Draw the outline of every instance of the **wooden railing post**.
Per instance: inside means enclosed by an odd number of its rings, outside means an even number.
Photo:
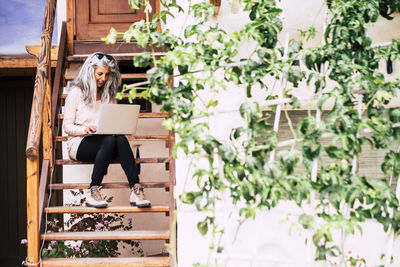
[[[53,137],[52,130],[52,121],[51,110],[52,106],[51,102],[52,98],[51,78],[51,63],[48,66],[48,79],[46,79],[45,87],[45,91],[43,111],[43,123],[42,127],[43,141],[43,159],[49,160],[50,164],[50,168],[52,169],[54,160],[53,159],[53,148],[52,135]],[[45,51],[48,52],[50,53],[50,51]]]
[[[27,251],[27,262],[31,265],[35,266],[39,266],[39,249],[40,245],[39,238],[39,200],[38,196],[39,192],[39,160],[34,158],[34,160],[27,158],[27,223],[27,238],[28,242]]]
[[[43,142],[43,156],[49,160],[52,156],[51,134],[49,139],[47,134],[51,133],[51,126],[50,112],[51,104],[48,95],[51,96],[51,89],[50,85],[51,75],[50,57],[51,53],[51,43],[55,16],[56,0],[47,0],[41,39],[41,43],[38,58],[38,62],[34,90],[29,129],[27,139],[26,155],[27,159],[27,238],[28,242],[27,255],[27,264],[30,266],[40,266],[39,214],[39,146],[43,122],[43,131],[44,135]],[[43,113],[46,113],[43,118]],[[46,110],[44,111],[43,106]]]

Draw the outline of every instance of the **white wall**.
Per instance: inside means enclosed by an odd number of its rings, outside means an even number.
[[[179,266],[190,266],[196,262],[206,263],[209,258],[217,258],[222,266],[263,266],[286,267],[301,266],[308,267],[325,265],[313,261],[314,253],[312,246],[305,246],[305,239],[310,236],[305,231],[299,232],[295,229],[289,234],[293,221],[287,220],[288,214],[292,214],[292,218],[301,212],[299,208],[290,203],[283,203],[271,211],[266,210],[258,212],[255,221],[250,219],[243,224],[237,232],[238,219],[235,215],[237,209],[231,205],[228,198],[223,198],[216,211],[220,219],[220,225],[225,226],[224,253],[217,255],[209,255],[210,236],[202,237],[196,227],[197,222],[203,219],[207,215],[197,212],[193,206],[188,206],[178,201],[178,258]],[[282,0],[280,5],[284,10],[284,29],[280,36],[280,42],[282,46],[288,33],[291,38],[297,38],[299,27],[304,30],[315,23],[318,32],[315,40],[311,41],[306,45],[315,46],[321,44],[323,24],[325,13],[322,0],[309,0],[305,1],[291,0]],[[206,92],[200,96],[207,98],[218,98],[220,104],[216,109],[222,112],[210,118],[211,133],[222,139],[228,138],[231,128],[239,126],[241,120],[237,110],[240,104],[245,98],[245,89],[230,84],[228,91],[217,94]],[[348,236],[344,241],[346,252],[350,251],[354,257],[358,256],[366,259],[369,266],[381,264],[380,255],[386,252],[388,243],[391,238],[383,232],[381,225],[369,221],[363,224],[364,235]],[[230,1],[223,1],[219,15],[210,23],[218,23],[218,26],[228,32],[237,31],[248,21],[247,14],[240,11],[237,3],[229,4]],[[400,16],[397,15],[394,21],[380,20],[369,28],[368,33],[376,43],[389,41],[400,36],[399,28]],[[177,195],[196,188],[196,183],[190,178],[196,169],[189,167],[190,159],[180,152],[176,162],[177,180],[176,191]],[[302,108],[315,107],[315,103],[309,103],[312,96],[313,88],[308,88],[304,82],[295,90],[295,94],[306,105]],[[176,21],[167,23],[167,27],[177,34],[182,33],[182,22],[193,23],[192,19],[181,15],[176,15]],[[254,44],[246,42],[241,45],[238,58],[246,58],[254,48]],[[400,241],[398,237],[392,250],[395,260],[393,266],[400,266]],[[391,79],[400,77],[400,63],[395,61],[393,66],[394,72],[386,77]],[[254,92],[253,100],[262,100],[266,92]],[[385,63],[381,63],[381,72],[385,73]],[[187,1],[181,0],[182,6],[187,8]],[[206,167],[208,163],[196,162],[200,166]],[[324,106],[326,110],[331,107],[332,103]],[[330,82],[328,86],[332,87],[334,83]],[[340,232],[335,235],[340,239]]]

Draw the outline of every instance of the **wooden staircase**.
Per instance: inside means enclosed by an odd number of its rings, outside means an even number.
[[[166,245],[175,239],[173,227],[174,223],[172,215],[175,209],[174,189],[175,181],[175,174],[174,161],[172,157],[172,148],[174,144],[174,138],[173,133],[148,135],[127,136],[128,140],[137,145],[141,145],[136,142],[148,142],[157,141],[162,143],[162,149],[168,149],[168,157],[136,158],[136,164],[165,164],[165,170],[169,172],[169,179],[163,182],[155,181],[147,181],[142,183],[145,188],[164,188],[164,194],[168,194],[168,204],[153,204],[151,208],[143,208],[133,207],[128,204],[123,206],[110,206],[104,209],[100,209],[83,206],[48,206],[50,196],[55,192],[65,190],[80,190],[88,188],[89,183],[52,183],[55,172],[67,165],[82,165],[90,163],[71,160],[60,157],[63,143],[68,139],[62,135],[62,124],[63,118],[62,109],[67,95],[63,91],[64,86],[77,75],[68,71],[74,66],[80,65],[86,59],[86,55],[67,55],[66,48],[66,26],[64,22],[62,29],[58,55],[58,59],[53,88],[49,86],[42,88],[40,84],[35,86],[35,95],[33,101],[32,114],[37,114],[31,117],[30,131],[32,135],[31,140],[28,133],[27,153],[28,229],[28,264],[34,266],[39,266],[39,262],[44,266],[174,266],[173,251],[169,250],[169,256],[157,257],[85,258],[40,258],[40,246],[42,242],[53,241],[82,240],[159,240],[164,241]],[[56,214],[75,214],[108,213],[117,214],[130,214],[134,216],[141,213],[163,213],[169,217],[169,228],[161,230],[113,231],[71,232],[44,232],[46,217]],[[122,73],[123,83],[146,80],[145,72],[133,72],[131,73]],[[40,138],[32,133],[40,132],[34,127],[41,127],[39,120],[43,120],[42,138],[43,148],[43,158],[41,170],[39,175],[39,158],[38,145]],[[127,194],[129,187],[127,182],[109,182],[103,184],[103,189],[125,190],[123,194]],[[156,119],[157,123],[168,117],[167,113],[140,113],[139,120]],[[115,54],[116,59],[122,64],[127,60],[132,61],[132,54]],[[47,57],[39,54],[39,59]],[[46,55],[46,47],[42,52]],[[51,84],[48,80],[43,84]],[[38,75],[40,73],[38,64]],[[48,4],[53,0],[48,0]],[[125,181],[125,177],[120,180]]]

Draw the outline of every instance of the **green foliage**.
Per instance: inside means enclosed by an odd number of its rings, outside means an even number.
[[[382,16],[389,19],[391,14],[400,7],[397,0],[327,0],[328,16],[323,45],[316,47],[305,47],[301,40],[290,40],[286,54],[278,41],[278,34],[282,31],[281,10],[273,0],[240,0],[248,14],[249,22],[238,32],[228,33],[209,20],[215,12],[209,1],[195,2],[186,12],[195,18],[195,24],[185,25],[181,36],[172,35],[168,30],[157,31],[157,23],[169,21],[174,16],[169,10],[184,11],[174,0],[163,0],[164,12],[132,25],[123,36],[125,42],[136,41],[140,47],[150,47],[150,51],[134,58],[134,65],[138,67],[149,67],[147,74],[149,84],[141,95],[156,104],[162,105],[162,110],[171,113],[170,118],[163,123],[167,129],[175,132],[178,138],[172,154],[176,157],[180,151],[194,158],[207,160],[209,168],[197,168],[192,178],[196,180],[198,188],[180,196],[181,202],[192,205],[207,215],[196,225],[202,235],[211,233],[214,242],[210,247],[217,252],[223,250],[214,237],[223,235],[223,230],[218,229],[215,206],[223,194],[228,193],[233,205],[237,205],[241,219],[256,218],[258,209],[271,209],[284,200],[292,201],[301,207],[310,201],[312,193],[316,195],[313,212],[298,216],[298,224],[313,233],[312,242],[316,248],[315,259],[323,261],[343,255],[343,249],[336,244],[332,237],[331,229],[340,229],[349,235],[361,230],[360,223],[371,218],[382,224],[384,230],[393,229],[396,234],[400,234],[400,214],[398,200],[386,179],[399,176],[400,153],[390,150],[386,155],[381,166],[383,178],[361,176],[358,171],[357,163],[363,155],[363,145],[368,144],[375,149],[391,149],[399,140],[399,131],[393,124],[400,122],[400,112],[398,108],[384,109],[386,105],[397,95],[400,84],[400,80],[386,81],[384,75],[378,72],[378,63],[382,59],[400,60],[400,40],[394,40],[390,46],[382,48],[372,48],[372,41],[366,34],[366,27]],[[317,108],[320,112],[328,100],[334,104],[324,120],[317,119],[310,113],[297,124],[297,132],[292,128],[295,142],[301,142],[301,152],[293,148],[280,151],[273,160],[269,160],[271,153],[277,148],[279,136],[257,102],[244,101],[238,109],[244,125],[231,130],[230,140],[219,140],[211,134],[208,124],[195,118],[201,117],[208,118],[219,104],[217,100],[206,98],[202,92],[218,93],[226,88],[229,82],[239,85],[237,90],[242,87],[247,97],[252,97],[253,89],[270,90],[265,83],[266,77],[285,80],[284,97],[293,99],[292,107],[298,107],[298,101],[289,93],[305,83],[318,96]],[[249,58],[237,62],[239,46],[244,40],[256,43],[255,49],[249,52]],[[316,29],[313,25],[301,34],[301,38],[307,40],[315,37]],[[168,50],[165,56],[157,59],[154,55],[154,46]],[[331,143],[324,145],[321,141],[325,132],[333,137]],[[133,0],[131,6],[148,5],[148,1]],[[108,42],[116,41],[116,32],[112,30],[107,38]],[[169,83],[170,76],[174,74],[180,78],[174,85]],[[331,80],[335,86],[332,90],[326,90],[327,80]],[[318,163],[319,168],[314,178],[313,163]],[[361,100],[357,94],[356,88],[362,88]],[[271,94],[265,100],[277,99],[277,95]],[[322,160],[322,154],[328,155],[329,163]],[[357,106],[358,99],[362,102],[362,107]]]

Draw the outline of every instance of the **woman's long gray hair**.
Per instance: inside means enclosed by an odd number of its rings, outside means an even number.
[[[100,90],[101,97],[101,101],[107,103],[115,96],[118,89],[121,85],[121,76],[117,62],[115,58],[109,55],[107,55],[101,52],[90,54],[82,66],[77,77],[73,81],[71,85],[79,87],[82,91],[83,96],[83,100],[86,104],[90,104],[96,102],[97,92],[97,87],[95,78],[94,73],[95,69],[99,67],[109,67],[110,72],[108,80],[106,82]]]

